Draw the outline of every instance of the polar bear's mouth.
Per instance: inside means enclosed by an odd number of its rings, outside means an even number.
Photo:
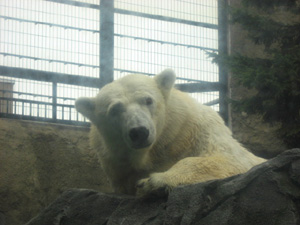
[[[135,149],[144,149],[149,147],[149,145],[150,147],[152,143],[143,143],[145,144],[133,145],[132,144],[132,148]]]

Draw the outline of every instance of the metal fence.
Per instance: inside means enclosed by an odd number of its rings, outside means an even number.
[[[177,74],[176,88],[187,92],[204,104],[210,105],[226,119],[227,115],[227,107],[224,100],[226,89],[226,74],[224,70],[211,62],[206,53],[213,52],[226,51],[226,27],[223,23],[225,0],[145,0],[141,1],[131,0],[83,0],[79,1],[65,0],[0,0],[0,117],[7,117],[73,124],[88,124],[85,118],[78,114],[74,107],[74,100],[80,96],[94,96],[102,86],[129,73],[139,73],[151,76],[158,73],[165,68],[173,68]]]

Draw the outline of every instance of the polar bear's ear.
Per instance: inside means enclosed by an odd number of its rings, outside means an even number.
[[[95,104],[95,98],[81,97],[75,101],[75,106],[76,110],[84,116],[91,120],[95,119],[94,118]]]
[[[175,72],[171,69],[166,69],[159,74],[154,77],[156,78],[154,78],[158,86],[161,90],[162,92],[165,97],[168,97],[168,95],[175,82],[176,77]]]

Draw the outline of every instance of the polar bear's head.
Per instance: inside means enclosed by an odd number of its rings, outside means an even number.
[[[153,145],[163,129],[166,117],[166,103],[175,81],[175,75],[172,70],[168,69],[153,77],[154,79],[146,76],[134,74],[126,76],[107,85],[101,89],[96,97],[92,98],[83,97],[76,100],[75,106],[78,112],[90,119],[93,124],[97,127],[104,140],[106,145],[113,146],[126,146],[130,149],[147,149]]]

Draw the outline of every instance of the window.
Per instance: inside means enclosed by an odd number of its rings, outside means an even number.
[[[70,123],[85,122],[84,118],[78,114],[74,108],[74,100],[80,96],[94,96],[102,85],[101,76],[107,76],[100,69],[100,61],[111,57],[113,61],[113,75],[114,80],[130,73],[141,73],[151,76],[166,68],[173,68],[177,75],[177,88],[187,91],[201,103],[211,105],[215,110],[219,110],[219,69],[208,57],[207,52],[219,51],[218,0],[145,0],[141,1],[131,0],[114,0],[114,7],[111,12],[114,23],[113,44],[111,53],[100,49],[100,6],[98,0],[73,1],[55,0],[1,0],[0,5],[0,116],[5,117],[19,117],[26,119],[48,120],[54,122]],[[105,2],[113,0],[101,0]]]

